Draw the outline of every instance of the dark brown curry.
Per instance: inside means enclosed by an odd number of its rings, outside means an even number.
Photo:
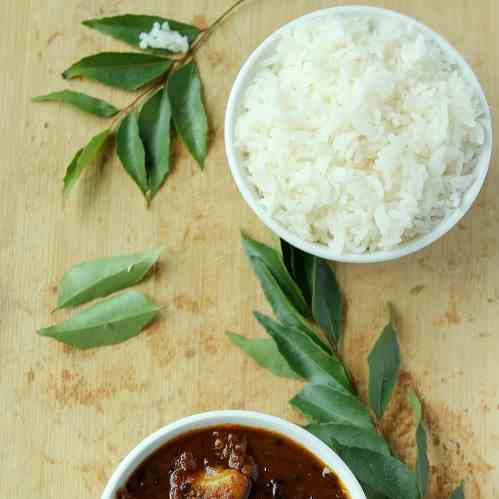
[[[133,473],[123,490],[118,493],[118,499],[307,499],[349,499],[338,477],[317,458],[304,448],[283,436],[264,430],[238,426],[221,426],[191,432],[169,442],[154,453]]]

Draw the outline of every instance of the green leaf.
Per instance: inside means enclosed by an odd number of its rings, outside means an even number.
[[[413,410],[415,422],[417,427],[416,432],[417,457],[416,464],[416,474],[420,498],[424,499],[426,496],[429,472],[429,464],[427,452],[427,437],[426,432],[422,424],[422,408],[421,403],[415,392],[411,387],[408,393],[408,398]]]
[[[387,456],[391,455],[389,447],[381,435],[374,430],[361,428],[349,424],[329,423],[313,423],[305,427],[305,428],[321,440],[332,449],[339,454],[346,448],[367,450]],[[362,487],[368,499],[387,499],[385,495],[373,490],[367,483],[361,482]]]
[[[276,265],[272,260],[270,253],[263,253],[261,248],[253,244],[249,238],[245,238],[243,233],[243,246],[248,256],[266,297],[276,315],[283,324],[300,328],[310,339],[326,352],[330,354],[330,349],[309,327],[305,319],[296,309],[282,289],[278,282],[267,266],[269,264],[276,269]],[[281,274],[280,278],[282,281],[283,277]]]
[[[310,310],[306,302],[300,289],[293,280],[288,272],[282,259],[278,252],[270,247],[251,238],[243,232],[242,235],[242,241],[245,252],[254,268],[254,260],[260,260],[265,265],[272,275],[284,294],[300,314],[306,317],[311,317]]]
[[[389,499],[383,494],[378,493],[380,492],[375,491],[365,483],[361,481],[360,482],[363,490],[365,494],[367,499]]]
[[[340,455],[358,479],[374,491],[384,495],[391,499],[418,499],[418,494],[415,474],[404,464],[394,457],[385,455],[367,450],[351,448],[345,448],[340,451]]]
[[[336,280],[334,272],[326,261],[316,257],[313,262],[312,275],[312,313],[314,319],[325,333],[328,340],[333,349],[336,349],[337,345],[340,341],[342,325],[342,301],[341,292]]]
[[[168,86],[168,92],[170,99],[175,127],[177,131],[193,157],[202,169],[207,152],[208,142],[208,125],[202,97],[202,88],[198,70],[194,61],[190,61],[172,74],[169,79]]]
[[[368,357],[369,371],[369,385],[368,389],[369,401],[370,406],[378,417],[382,417],[388,405],[397,381],[400,364],[400,354],[398,345],[396,332],[392,320],[384,330]]]
[[[130,91],[136,90],[141,87],[163,76],[172,65],[173,61],[163,58],[148,54],[134,53],[103,52],[82,59],[66,70],[62,75],[66,79],[71,79],[77,77],[84,77],[95,80],[107,85]]]
[[[256,275],[260,283],[264,293],[275,314],[283,324],[296,327],[307,327],[304,317],[298,312],[289,299],[284,293],[273,275],[265,264],[261,259],[252,259],[251,262]]]
[[[169,170],[170,154],[170,133],[171,109],[167,91],[160,90],[151,97],[144,105],[141,110],[139,117],[139,124],[140,136],[144,145],[146,156],[146,167],[148,178],[148,182],[151,199],[156,194],[161,187]]]
[[[50,93],[46,95],[35,97],[31,100],[34,102],[58,102],[67,103],[85,112],[106,118],[111,117],[117,114],[119,110],[111,104],[101,99],[90,96],[86,94],[70,90],[61,91]]]
[[[382,436],[375,430],[357,427],[350,424],[334,423],[321,423],[323,424],[312,423],[305,428],[332,448],[336,450],[341,446],[342,447],[365,449],[385,455],[390,457],[391,453],[388,445]]]
[[[67,168],[65,176],[63,180],[64,184],[63,191],[65,193],[70,191],[77,180],[81,172],[78,172],[77,168],[81,155],[83,151],[83,147],[76,152],[76,153]],[[85,167],[83,165],[83,170]]]
[[[81,349],[85,349],[115,344],[122,342],[136,335],[159,314],[159,307],[137,291],[128,291],[122,294],[105,299],[89,307],[65,321],[57,325],[39,330],[38,335],[51,337],[61,342]]]
[[[226,334],[232,342],[247,354],[259,365],[271,371],[274,375],[287,378],[298,379],[299,377],[290,367],[284,358],[280,353],[274,341],[270,339],[261,338],[255,339],[248,339],[243,336],[233,333],[227,332]]]
[[[366,407],[353,395],[340,386],[336,386],[323,384],[307,384],[290,402],[291,405],[313,421],[320,423],[335,423],[348,425],[369,430],[375,430]]]
[[[148,184],[147,175],[145,167],[145,152],[143,144],[139,134],[139,129],[136,112],[130,112],[123,120],[120,125],[117,136],[117,153],[124,168],[140,189],[145,196],[148,189]]]
[[[71,268],[63,277],[59,288],[58,301],[58,308],[64,308],[76,306],[97,298],[102,297],[140,282],[157,260],[163,248],[156,249],[130,255],[99,259],[78,264]]]
[[[331,352],[329,348],[308,326],[305,320],[294,307],[287,297],[282,291],[274,277],[265,265],[260,259],[253,259],[252,264],[265,295],[278,319],[286,326],[298,328],[304,333],[319,347],[328,354]]]
[[[190,44],[198,37],[200,31],[197,27],[161,17],[144,15],[134,15],[128,14],[117,16],[83,21],[83,25],[124,42],[136,48],[140,48],[139,44],[140,40],[140,34],[146,32],[150,32],[155,22],[162,24],[168,22],[170,29],[178,32],[182,35],[187,37]],[[153,51],[158,53],[167,51],[160,49],[154,49]]]
[[[347,374],[343,365],[335,355],[327,353],[300,329],[289,326],[283,326],[270,318],[257,312],[253,312],[256,318],[264,328],[269,335],[274,339],[280,352],[294,371],[305,379],[314,383],[327,383],[350,392],[352,388]]]
[[[456,490],[455,490],[450,498],[451,499],[463,499],[465,498],[464,491],[464,481],[462,481]]]
[[[417,450],[416,473],[417,481],[420,498],[423,499],[426,497],[429,473],[429,462],[427,452],[427,437],[426,432],[421,423],[417,426],[416,435]]]
[[[295,282],[301,290],[307,304],[312,305],[312,269],[315,257],[289,244],[285,240],[281,239],[281,248],[285,264],[288,271],[293,278]]]
[[[409,387],[407,396],[412,409],[416,426],[421,422],[422,416],[422,408],[421,403],[416,393],[412,387]]]
[[[83,172],[89,165],[95,161],[102,152],[105,145],[111,133],[110,129],[107,129],[92,138],[86,146],[78,151],[68,167],[64,179],[64,193],[70,192]]]
[[[283,262],[289,274],[294,279],[295,277],[293,273],[292,262],[293,255],[293,251],[294,247],[288,243],[284,239],[280,239],[280,243]],[[244,232],[243,235],[244,237]]]

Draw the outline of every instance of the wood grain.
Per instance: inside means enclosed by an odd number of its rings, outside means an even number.
[[[130,95],[86,82],[63,82],[59,74],[74,61],[95,51],[125,48],[120,44],[80,26],[84,18],[130,12],[157,14],[199,24],[209,23],[229,4],[228,0],[137,1],[129,0],[5,0],[2,4],[0,103],[0,142],[2,177],[0,188],[0,367],[2,431],[0,437],[2,498],[97,498],[116,465],[128,450],[154,429],[182,416],[215,408],[247,408],[299,420],[286,402],[300,384],[272,377],[231,347],[222,334],[228,329],[252,336],[262,335],[251,315],[252,309],[269,310],[240,248],[239,229],[271,242],[272,238],[241,199],[229,174],[223,147],[223,114],[229,90],[242,61],[258,43],[283,23],[309,11],[341,3],[333,0],[251,0],[212,38],[199,55],[213,135],[206,171],[201,174],[182,148],[177,151],[177,168],[148,211],[140,194],[114,159],[91,169],[69,198],[63,203],[61,189],[64,169],[75,150],[104,126],[100,121],[56,104],[32,104],[29,97],[68,87],[92,92],[121,106],[130,101]],[[338,265],[338,276],[347,294],[349,309],[345,354],[364,390],[366,377],[366,355],[385,319],[384,301],[393,301],[399,313],[404,384],[413,383],[424,398],[433,436],[432,461],[435,465],[431,499],[442,499],[461,477],[465,478],[468,499],[499,497],[499,398],[498,391],[499,325],[498,176],[495,160],[485,187],[473,209],[454,231],[426,250],[398,262],[370,266]],[[139,287],[166,307],[162,320],[144,334],[119,346],[78,353],[35,334],[36,329],[67,316],[62,312],[49,314],[56,301],[57,284],[64,271],[81,260],[142,250],[162,244],[166,247],[158,272]],[[495,0],[390,0],[364,3],[386,6],[416,17],[448,38],[472,65],[481,80],[493,111],[498,107],[499,2]],[[386,423],[400,452],[413,459],[412,430],[404,410],[396,407]]]

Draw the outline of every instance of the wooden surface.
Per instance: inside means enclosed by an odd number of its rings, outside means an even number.
[[[114,159],[91,169],[64,204],[61,191],[64,169],[75,150],[104,126],[99,120],[54,104],[31,104],[28,98],[68,86],[93,92],[123,106],[131,96],[92,83],[64,83],[58,75],[74,61],[95,51],[126,48],[118,43],[80,26],[85,18],[131,12],[156,14],[202,25],[214,19],[229,4],[229,0],[49,0],[3,0],[2,7],[0,102],[0,151],[2,175],[0,187],[0,415],[0,496],[8,498],[98,498],[108,478],[125,453],[150,432],[177,418],[201,411],[223,408],[254,409],[300,421],[286,403],[300,384],[278,379],[256,367],[225,340],[224,331],[231,330],[251,336],[262,335],[251,315],[253,308],[269,311],[240,248],[240,228],[270,242],[272,237],[243,202],[229,174],[223,147],[223,114],[229,90],[242,61],[259,42],[286,21],[318,8],[340,4],[333,0],[251,0],[210,41],[198,55],[214,134],[205,172],[201,174],[182,149],[174,172],[148,211],[139,192]],[[384,302],[393,301],[399,313],[404,383],[414,383],[424,398],[432,434],[433,499],[445,498],[450,486],[465,478],[468,499],[499,498],[499,331],[498,171],[494,161],[485,187],[470,214],[451,233],[425,251],[391,264],[366,266],[338,265],[338,275],[348,299],[346,358],[364,389],[366,376],[365,358],[386,317]],[[71,350],[35,334],[36,329],[66,317],[66,313],[49,314],[55,304],[57,283],[66,269],[82,260],[146,249],[160,244],[166,246],[158,272],[140,287],[165,307],[162,320],[145,333],[121,345],[84,352]],[[373,2],[412,15],[447,37],[473,66],[482,82],[493,112],[498,104],[499,1],[495,0],[390,0]],[[407,410],[395,408],[386,425],[402,453],[412,458],[412,431]]]

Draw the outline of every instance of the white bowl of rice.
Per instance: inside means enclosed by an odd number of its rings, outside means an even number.
[[[478,195],[486,176],[492,152],[492,127],[489,107],[478,79],[460,54],[441,36],[413,19],[385,9],[359,6],[330,8],[304,16],[284,26],[267,38],[250,56],[240,70],[229,97],[225,121],[225,142],[229,166],[242,196],[265,224],[282,239],[310,254],[337,261],[368,263],[392,260],[422,249],[448,232],[466,213]]]

